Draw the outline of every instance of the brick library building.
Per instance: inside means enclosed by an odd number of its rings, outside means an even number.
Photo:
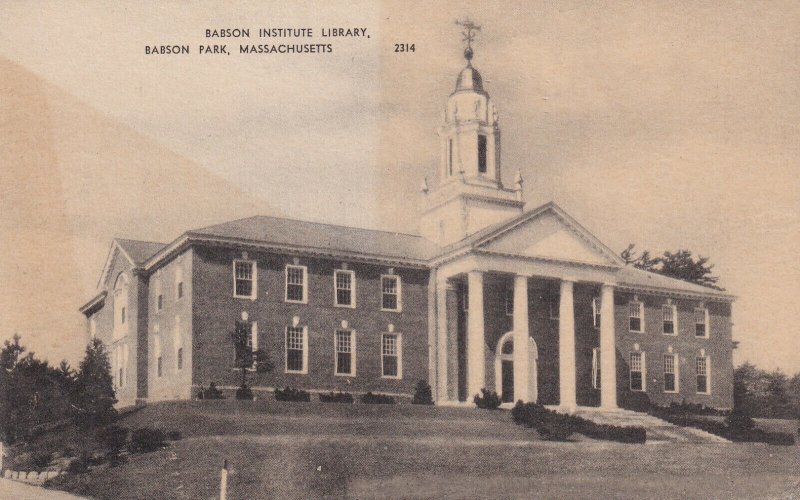
[[[660,405],[683,401],[718,408],[731,408],[733,391],[731,308],[734,297],[720,291],[627,266],[622,259],[554,202],[526,210],[520,174],[508,185],[502,179],[498,115],[467,48],[465,65],[446,103],[440,129],[440,166],[435,190],[423,182],[419,234],[403,234],[259,215],[186,232],[170,243],[113,240],[96,295],[81,307],[91,336],[101,339],[109,350],[118,405],[193,398],[199,388],[213,382],[223,390],[235,390],[241,382],[230,332],[246,330],[251,348],[265,351],[274,365],[269,373],[249,373],[248,382],[256,393],[288,386],[315,392],[343,391],[358,394],[370,391],[410,398],[418,380],[428,380],[437,404],[468,404],[483,387],[501,394],[504,401],[536,401],[570,411],[582,406],[616,409],[643,398]]]

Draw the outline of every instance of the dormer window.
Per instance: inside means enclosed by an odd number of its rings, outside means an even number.
[[[478,135],[478,172],[484,175],[487,171],[487,137],[484,135]]]

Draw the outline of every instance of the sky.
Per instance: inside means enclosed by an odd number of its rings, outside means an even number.
[[[416,232],[420,182],[425,175],[434,186],[442,108],[464,63],[456,19],[468,16],[481,25],[473,61],[498,109],[502,134],[502,168],[507,184],[520,169],[528,208],[554,200],[615,251],[632,243],[656,253],[683,248],[710,257],[725,289],[739,297],[734,306],[735,361],[800,372],[799,269],[796,252],[800,238],[800,33],[800,5],[790,2],[436,2],[275,2],[83,2],[39,3],[0,0],[0,129],[6,142],[0,154],[0,339],[19,332],[30,347],[47,358],[77,360],[87,337],[77,308],[92,296],[113,236],[169,242],[185,230],[259,213],[342,224]],[[332,54],[237,54],[237,39],[206,40],[205,29],[251,28],[250,44],[278,42],[256,37],[261,27],[311,27],[317,35],[310,42],[332,44]],[[370,38],[321,38],[322,28],[365,27]],[[145,55],[145,45],[190,44],[192,55]],[[197,55],[198,44],[226,42],[233,55]],[[395,53],[396,43],[414,43],[415,52]]]

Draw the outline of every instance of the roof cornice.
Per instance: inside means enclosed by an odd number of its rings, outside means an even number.
[[[248,239],[206,235],[192,232],[187,232],[146,261],[143,266],[144,272],[150,272],[172,256],[183,251],[188,247],[195,244],[244,247],[253,249],[286,252],[331,258],[342,258],[362,262],[398,265],[415,268],[426,269],[430,267],[428,260],[414,259],[340,250],[332,250],[315,247],[288,245]]]

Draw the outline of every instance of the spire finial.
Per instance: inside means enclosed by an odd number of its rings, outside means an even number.
[[[469,64],[473,56],[472,43],[475,38],[475,32],[480,31],[481,27],[473,22],[468,18],[466,18],[462,21],[456,20],[455,24],[464,28],[462,34],[463,36],[462,41],[466,42],[466,46],[464,52],[464,56],[468,63]]]

